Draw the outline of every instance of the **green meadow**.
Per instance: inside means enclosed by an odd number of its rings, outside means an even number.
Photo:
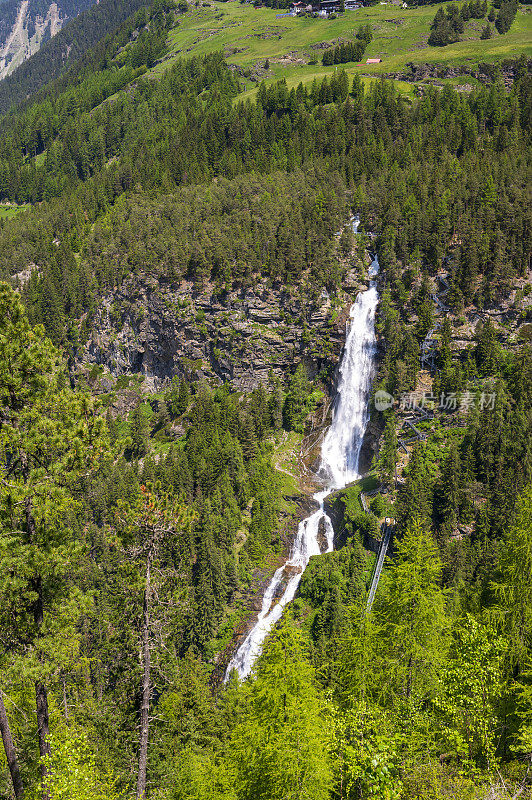
[[[9,219],[13,217],[19,213],[26,210],[30,208],[30,205],[26,204],[24,205],[0,205],[0,220]]]
[[[471,20],[467,24],[461,41],[443,48],[429,47],[426,43],[437,6],[404,9],[390,3],[346,12],[335,19],[278,17],[279,10],[255,7],[232,0],[228,2],[213,2],[207,7],[192,10],[180,17],[179,24],[170,34],[170,51],[166,59],[152,71],[155,75],[166,69],[176,58],[203,54],[217,50],[224,51],[227,61],[245,73],[251,71],[268,80],[286,79],[289,86],[305,83],[332,73],[335,68],[321,66],[322,44],[352,37],[360,25],[371,23],[374,37],[360,65],[348,64],[343,66],[351,76],[356,73],[369,78],[391,72],[402,72],[408,63],[438,63],[446,66],[463,65],[474,66],[481,62],[494,62],[523,54],[532,55],[532,10],[527,5],[520,9],[510,31],[502,36],[495,32],[492,40],[480,41],[480,33],[487,20]],[[382,64],[366,65],[366,58],[382,58]],[[409,94],[412,90],[412,85],[400,83],[399,88]],[[257,83],[244,79],[250,95]],[[270,68],[264,73],[266,59]],[[464,76],[463,83],[473,83]]]

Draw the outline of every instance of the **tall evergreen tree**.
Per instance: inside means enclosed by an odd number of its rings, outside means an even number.
[[[308,397],[309,389],[309,384],[307,372],[304,365],[300,363],[291,379],[284,406],[284,419],[288,429],[303,432],[305,416],[305,404]]]
[[[327,800],[332,778],[327,752],[327,732],[324,715],[325,707],[315,685],[313,671],[306,657],[301,633],[286,623],[269,640],[257,665],[256,678],[247,689],[245,713],[232,738],[230,755],[235,767],[237,793],[243,797],[252,797],[257,800],[268,800],[290,796],[297,800]]]
[[[150,710],[152,689],[153,607],[157,591],[162,592],[161,579],[155,578],[155,570],[161,575],[161,554],[165,538],[174,537],[186,540],[191,518],[187,509],[176,499],[158,496],[147,487],[143,486],[139,494],[132,503],[121,502],[117,512],[117,521],[126,543],[131,542],[130,549],[132,555],[141,561],[142,580],[144,584],[140,641],[141,647],[142,680],[141,695],[139,750],[136,795],[137,800],[142,800],[146,797],[148,760]],[[182,555],[186,555],[186,546],[182,551]]]
[[[1,620],[4,632],[12,642],[10,667],[34,676],[38,741],[41,758],[42,799],[50,800],[46,786],[47,760],[50,755],[50,725],[47,684],[57,658],[64,658],[69,649],[52,647],[53,639],[77,640],[76,623],[84,601],[69,577],[80,556],[74,512],[75,500],[81,475],[96,469],[104,447],[105,424],[89,397],[67,389],[57,390],[58,378],[64,368],[57,352],[43,334],[42,328],[31,329],[18,296],[7,284],[0,284],[0,447],[4,457],[3,477],[0,484],[1,522],[0,532]]]
[[[396,419],[393,413],[387,417],[381,449],[379,455],[378,464],[379,476],[382,482],[386,484],[390,484],[394,477],[396,467],[397,455],[397,440]]]
[[[380,628],[381,656],[386,663],[390,690],[415,703],[434,691],[437,669],[444,655],[446,622],[444,596],[440,586],[442,565],[435,542],[424,524],[418,519],[409,524],[402,539],[396,541],[396,553],[375,608],[376,621]]]
[[[532,486],[528,486],[519,497],[506,534],[499,561],[499,573],[493,585],[498,604],[495,612],[503,633],[507,636],[509,647],[507,653],[507,669],[509,674],[518,674],[529,654],[532,643],[532,600],[529,589],[532,581]]]

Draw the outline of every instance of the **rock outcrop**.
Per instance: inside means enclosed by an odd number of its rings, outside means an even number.
[[[298,291],[257,282],[254,287],[217,294],[211,285],[198,292],[190,282],[165,284],[153,278],[129,279],[102,299],[89,325],[90,334],[78,357],[78,366],[104,365],[114,377],[134,373],[144,376],[146,389],[156,390],[176,374],[195,380],[203,378],[217,382],[229,382],[238,389],[248,390],[267,382],[270,373],[284,380],[296,363],[304,362],[311,377],[326,369],[331,387],[345,338],[345,324],[356,289],[342,295],[341,305],[334,305],[325,289],[316,300],[305,300]]]
[[[481,63],[477,66],[471,67],[467,65],[447,66],[435,63],[408,63],[405,71],[387,73],[382,76],[391,79],[415,83],[429,82],[453,78],[464,78],[466,86],[473,87],[467,83],[466,79],[470,77],[486,85],[492,83],[499,74],[506,86],[509,90],[518,76],[523,69],[532,70],[532,60],[528,59],[525,63],[514,59],[509,59],[497,65],[486,63]]]
[[[0,80],[13,72],[16,68],[37,51],[45,41],[56,35],[67,20],[72,18],[90,6],[96,0],[58,0],[51,2],[44,0],[6,0],[1,4],[0,21]]]

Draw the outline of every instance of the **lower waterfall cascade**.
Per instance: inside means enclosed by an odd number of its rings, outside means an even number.
[[[334,533],[332,524],[324,509],[324,500],[330,493],[341,489],[359,477],[359,459],[369,415],[368,404],[373,376],[376,350],[375,317],[379,297],[375,281],[371,280],[368,290],[360,293],[351,307],[346,341],[340,367],[340,375],[332,421],[321,446],[321,458],[317,476],[322,479],[326,488],[312,496],[319,506],[314,513],[300,522],[288,561],[277,569],[264,595],[261,610],[254,626],[240,645],[228,665],[225,678],[226,682],[235,668],[241,679],[248,677],[268,635],[279,620],[285,607],[293,600],[305,569],[312,556],[333,550]],[[370,278],[374,278],[380,269],[376,255],[370,267]],[[320,549],[319,534],[322,525],[326,540],[326,550]],[[355,233],[359,224],[356,220],[353,225]]]

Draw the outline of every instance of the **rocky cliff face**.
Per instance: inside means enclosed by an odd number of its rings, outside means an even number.
[[[54,3],[47,0],[6,0],[0,7],[0,80],[6,77],[28,58],[36,52],[46,40],[56,35],[67,20],[76,16],[91,5],[94,0],[58,0]]]
[[[90,323],[90,334],[78,357],[79,365],[103,365],[115,376],[134,373],[144,376],[146,388],[155,390],[177,373],[192,379],[204,378],[220,382],[229,382],[239,389],[248,390],[268,381],[269,373],[284,379],[299,361],[305,362],[311,377],[325,368],[332,383],[345,338],[345,324],[356,290],[353,286],[343,294],[341,306],[334,307],[326,291],[315,301],[308,301],[297,292],[283,287],[272,287],[260,281],[253,287],[216,295],[211,285],[198,292],[190,282],[168,285],[151,278],[132,278],[103,298]]]

